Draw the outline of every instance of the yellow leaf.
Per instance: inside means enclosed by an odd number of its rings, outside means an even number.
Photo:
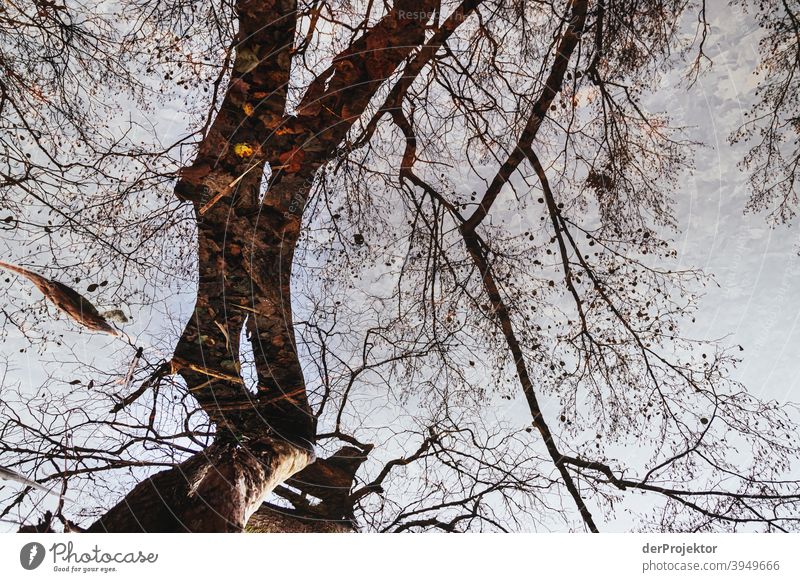
[[[234,145],[234,152],[237,156],[242,157],[251,157],[254,153],[254,148],[250,145],[246,143],[239,143]]]
[[[254,107],[251,103],[247,102],[243,105],[243,109],[244,113],[248,116],[252,115],[254,111]]]

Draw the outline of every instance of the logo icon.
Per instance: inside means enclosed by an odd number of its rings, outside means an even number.
[[[20,562],[23,568],[27,570],[33,570],[40,566],[45,557],[45,549],[43,545],[37,542],[30,542],[23,546],[20,552]]]

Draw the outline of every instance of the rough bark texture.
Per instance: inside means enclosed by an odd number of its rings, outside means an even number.
[[[310,459],[307,451],[279,440],[265,440],[244,445],[231,442],[227,443],[218,442],[174,468],[159,473],[141,482],[119,503],[88,528],[88,532],[241,532],[249,519],[276,485],[307,465]]]
[[[290,508],[264,504],[253,514],[245,530],[252,533],[285,532],[308,533],[312,532],[329,533],[354,532],[356,529],[353,506],[356,500],[352,494],[356,481],[355,476],[360,466],[366,459],[371,448],[365,451],[351,446],[346,446],[327,458],[320,458],[285,481],[288,487],[278,486],[274,492],[290,503]]]
[[[291,512],[265,506],[262,506],[249,520],[245,531],[249,533],[353,533],[356,531],[348,520],[334,521],[329,519],[311,518],[307,516],[296,515]]]

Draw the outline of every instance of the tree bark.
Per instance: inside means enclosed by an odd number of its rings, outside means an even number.
[[[250,517],[276,486],[307,465],[311,460],[309,452],[280,440],[266,439],[244,445],[233,442],[216,442],[207,449],[175,467],[159,473],[142,481],[120,502],[88,528],[89,532],[242,532]]]
[[[262,506],[250,519],[245,530],[248,533],[356,533],[350,521],[345,520],[337,521],[328,519],[312,518],[297,515],[266,506]]]

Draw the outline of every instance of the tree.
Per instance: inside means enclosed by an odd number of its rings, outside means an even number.
[[[501,529],[563,526],[598,531],[605,516],[634,492],[647,495],[653,529],[796,529],[800,483],[791,473],[798,451],[791,409],[756,399],[728,377],[737,359],[729,346],[682,337],[678,325],[690,315],[705,274],[672,267],[670,194],[686,168],[691,146],[665,115],[646,111],[641,97],[673,60],[681,18],[694,8],[683,1],[447,2],[346,3],[241,0],[204,6],[143,0],[88,20],[81,5],[33,2],[0,13],[3,31],[24,25],[34,65],[19,62],[4,31],[0,62],[16,85],[2,85],[2,107],[15,111],[2,133],[8,161],[3,177],[12,236],[49,242],[27,253],[24,268],[46,256],[51,278],[67,285],[98,278],[100,261],[113,262],[119,283],[112,306],[130,312],[157,299],[122,283],[128,272],[169,286],[182,278],[196,284],[191,315],[152,337],[123,330],[114,344],[119,369],[103,368],[79,353],[79,342],[30,331],[28,306],[3,313],[44,354],[56,342],[75,353],[73,391],[59,394],[50,375],[35,396],[7,385],[3,395],[3,465],[69,491],[73,483],[93,483],[99,494],[100,515],[74,513],[63,501],[32,528],[89,531],[156,531]],[[118,89],[147,113],[171,102],[170,91],[185,90],[195,130],[167,145],[163,123],[139,116],[103,125],[68,90],[43,90],[73,76],[95,97]],[[109,500],[110,475],[124,474],[131,488],[121,499]],[[28,504],[28,488],[5,503],[3,519]],[[19,102],[36,97],[40,123],[30,126]],[[56,217],[45,225],[28,217],[32,208]],[[62,158],[49,153],[63,142],[70,144]]]

